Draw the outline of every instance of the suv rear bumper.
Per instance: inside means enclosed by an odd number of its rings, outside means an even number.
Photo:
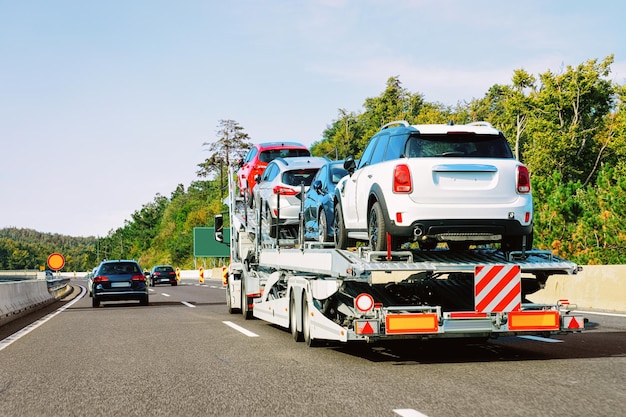
[[[452,240],[471,241],[473,235],[476,241],[480,241],[489,236],[517,236],[528,235],[532,233],[533,227],[532,223],[525,226],[516,220],[482,219],[440,219],[434,220],[415,221],[409,226],[398,226],[393,222],[387,225],[387,229],[392,235],[399,236],[413,237],[415,240],[425,237],[430,237],[442,241]]]

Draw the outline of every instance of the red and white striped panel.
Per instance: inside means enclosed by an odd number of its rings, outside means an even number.
[[[480,265],[475,267],[475,284],[474,288],[475,302],[475,310],[479,312],[504,312],[517,311],[521,309],[521,270],[519,265]]]

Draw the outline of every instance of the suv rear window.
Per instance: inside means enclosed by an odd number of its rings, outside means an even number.
[[[426,134],[416,135],[412,135],[407,142],[405,150],[405,154],[409,157],[453,157],[500,158],[513,158],[512,152],[505,138],[500,135],[480,135],[472,133],[452,133],[445,135],[430,135]]]
[[[275,149],[273,150],[266,150],[261,152],[259,156],[259,161],[268,163],[275,159],[279,157],[285,158],[292,157],[311,156],[310,151],[306,149]]]
[[[174,267],[157,267],[156,269],[155,267],[155,272],[170,272],[174,271],[173,268]]]
[[[111,263],[103,265],[100,272],[101,274],[105,274],[112,275],[121,274],[142,273],[137,264],[132,262],[117,262],[115,263]]]

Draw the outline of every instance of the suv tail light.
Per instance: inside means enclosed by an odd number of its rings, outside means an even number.
[[[273,189],[273,193],[276,194],[280,193],[280,195],[295,195],[299,194],[299,191],[297,191],[291,188],[287,187],[279,186],[275,186]]]
[[[93,278],[93,282],[102,282],[109,281],[108,277],[106,276],[98,275]]]
[[[133,275],[131,278],[132,281],[145,281],[145,276],[143,275]]]
[[[393,191],[396,193],[412,193],[412,185],[411,174],[408,165],[401,164],[394,167],[393,186]]]
[[[516,185],[516,189],[517,193],[522,194],[527,194],[531,192],[530,174],[526,166],[518,166],[517,168]]]

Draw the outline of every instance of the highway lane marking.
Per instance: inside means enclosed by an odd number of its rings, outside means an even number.
[[[196,306],[188,302],[184,301],[181,302],[181,303],[186,306],[191,308],[195,308]]]
[[[65,310],[70,307],[81,299],[82,299],[86,292],[86,288],[80,285],[79,286],[81,289],[81,293],[76,297],[72,301],[53,312],[49,314],[35,322],[4,339],[0,343],[0,351],[1,351],[13,343],[42,325],[49,320]]]
[[[166,297],[170,297],[170,295],[166,293],[162,293],[160,294]]]
[[[249,337],[259,337],[258,335],[252,332],[233,323],[229,321],[223,321],[223,323],[232,328],[240,332]]]
[[[528,335],[529,336],[518,336],[516,337],[531,340],[544,342],[551,343],[563,343],[563,341],[562,340],[554,339]]]
[[[413,409],[394,409],[393,411],[397,414],[403,417],[426,417],[428,416],[424,414],[417,411]]]

